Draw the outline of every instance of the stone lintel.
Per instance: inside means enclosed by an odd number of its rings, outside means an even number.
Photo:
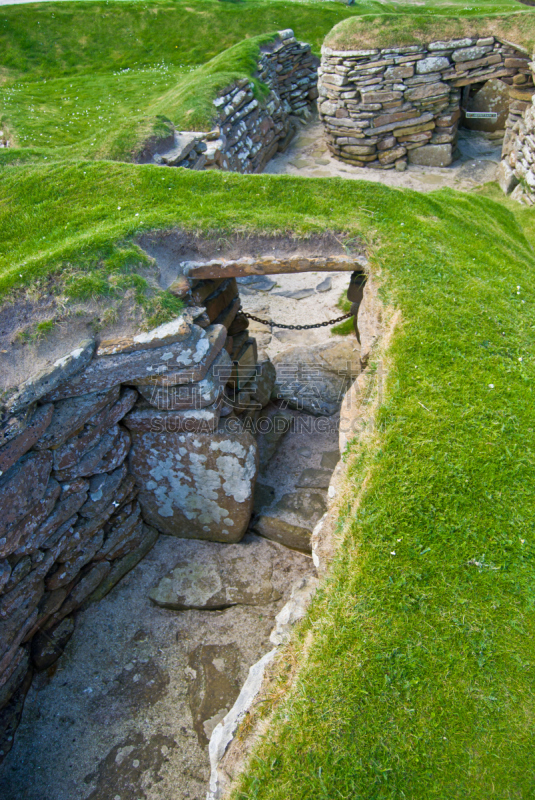
[[[183,262],[183,273],[189,277],[200,278],[236,277],[243,277],[251,275],[259,275],[327,271],[354,271],[357,265],[363,265],[365,262],[362,256],[352,256],[339,255],[324,257],[312,257],[294,256],[278,259],[273,257],[257,258],[242,258],[234,260],[228,260],[220,259],[202,262]]]

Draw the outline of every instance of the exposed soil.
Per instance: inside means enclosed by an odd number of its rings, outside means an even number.
[[[294,255],[311,256],[345,255],[349,252],[356,255],[362,255],[365,249],[360,241],[348,238],[347,234],[330,231],[319,234],[313,234],[306,238],[294,236],[290,233],[283,235],[249,235],[236,233],[223,235],[219,232],[198,234],[177,230],[163,231],[141,235],[137,242],[157,263],[160,273],[160,286],[166,288],[181,274],[180,263],[186,261],[201,261],[213,259],[234,259],[242,257],[257,257],[272,256],[278,258]]]

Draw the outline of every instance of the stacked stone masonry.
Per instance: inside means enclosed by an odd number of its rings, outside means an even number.
[[[241,313],[236,279],[197,280],[182,278],[171,290],[183,297],[187,307],[179,318],[147,333],[105,341],[88,341],[25,383],[3,394],[0,432],[0,762],[9,750],[34,670],[48,669],[59,657],[74,628],[74,612],[82,606],[100,599],[151,549],[160,533],[234,543],[243,537],[251,515],[258,457],[256,440],[247,429],[247,421],[269,401],[274,382],[273,370],[257,368],[256,340],[249,338],[247,318]]]
[[[508,129],[504,143],[502,158],[498,171],[498,177],[502,190],[518,201],[530,206],[535,205],[535,95],[523,115],[515,120],[512,126]],[[535,65],[530,63],[532,70]]]
[[[336,51],[324,46],[319,74],[319,112],[325,128],[328,147],[335,157],[357,166],[379,169],[405,169],[407,162],[425,166],[447,166],[453,161],[463,104],[463,92],[468,92],[470,86],[498,78],[509,86],[510,107],[507,129],[511,131],[527,108],[535,91],[528,57],[525,53],[492,37],[437,41],[424,45],[349,51]]]
[[[270,91],[266,99],[260,102],[254,95],[254,83],[247,80],[238,81],[221,92],[215,100],[215,127],[208,133],[185,132],[176,134],[175,145],[171,151],[153,157],[158,163],[195,169],[219,169],[247,173],[260,173],[277,151],[286,149],[294,135],[300,120],[307,118],[317,97],[317,70],[319,61],[311,52],[310,45],[297,42],[291,30],[280,31],[275,40],[262,46],[255,78],[269,87]]]

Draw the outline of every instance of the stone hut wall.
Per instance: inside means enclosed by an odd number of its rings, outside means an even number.
[[[510,44],[503,43],[492,37],[430,42],[424,45],[349,51],[336,51],[324,46],[319,74],[319,113],[325,127],[328,147],[337,158],[357,166],[381,169],[405,169],[407,162],[427,166],[449,166],[454,155],[461,112],[463,88],[497,77],[509,85],[510,110],[507,128],[512,129],[526,109],[535,91],[527,55]]]
[[[74,628],[74,612],[83,605],[101,599],[152,548],[160,532],[181,536],[233,542],[242,538],[251,515],[258,446],[243,421],[269,401],[274,378],[269,370],[257,377],[255,340],[249,338],[247,320],[240,311],[236,279],[182,280],[173,289],[189,305],[178,319],[147,333],[106,341],[90,340],[3,397],[0,435],[0,759],[8,753],[34,670],[47,669],[58,659]]]
[[[514,199],[532,207],[535,203],[535,96],[521,117],[515,120],[514,124],[508,129],[503,149],[502,160],[498,169],[498,177],[501,188],[507,194],[511,194]]]
[[[172,150],[154,158],[160,164],[197,169],[212,168],[247,173],[260,172],[277,151],[287,147],[294,135],[300,120],[307,117],[317,97],[317,69],[319,61],[311,52],[310,45],[297,42],[291,30],[280,31],[275,41],[262,46],[256,77],[270,87],[270,94],[263,103],[254,97],[254,84],[246,80],[238,81],[221,92],[213,103],[218,114],[213,132],[178,133]]]

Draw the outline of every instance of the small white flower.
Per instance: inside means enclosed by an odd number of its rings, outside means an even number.
[[[493,389],[494,388],[494,384],[489,384],[489,386],[488,384],[489,388]]]
[[[522,359],[524,358],[520,357],[518,358],[519,362],[521,362],[524,360]]]
[[[397,541],[398,543],[402,541],[402,538],[398,538]]]
[[[516,288],[518,289],[516,290],[520,290],[520,286],[518,284]]]
[[[522,545],[525,544],[525,539],[520,539],[520,541]]]
[[[121,206],[118,206],[117,210],[121,210]]]
[[[138,217],[139,215],[139,213],[136,213],[135,216]]]
[[[396,552],[394,551],[390,551],[390,554],[394,556],[396,555]]]

